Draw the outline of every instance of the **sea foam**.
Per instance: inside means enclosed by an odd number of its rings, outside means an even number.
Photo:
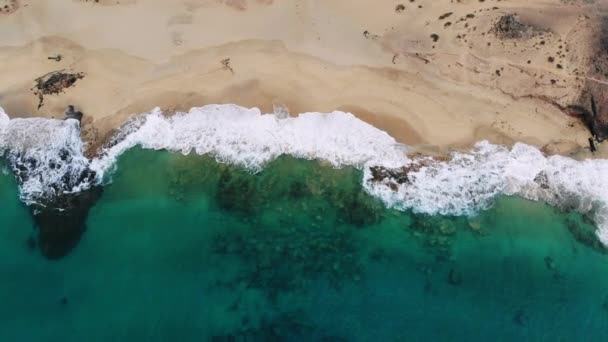
[[[400,185],[373,182],[371,172],[368,167],[364,171],[366,188],[369,193],[380,198],[389,206],[401,209],[410,209],[421,213],[451,215],[471,215],[480,210],[487,209],[498,195],[516,195],[530,200],[543,201],[565,210],[572,210],[592,216],[598,226],[598,236],[604,244],[608,246],[608,160],[589,160],[579,161],[561,156],[546,157],[535,147],[517,142],[511,149],[483,141],[476,144],[475,148],[467,153],[452,153],[449,161],[425,163],[420,169],[408,173],[408,182]]]
[[[143,115],[124,127],[118,142],[102,152],[102,156],[92,162],[92,167],[101,174],[114,165],[117,156],[136,145],[149,149],[163,149],[184,153],[211,154],[219,161],[240,165],[253,171],[258,171],[267,163],[282,155],[289,155],[299,158],[325,160],[337,167],[350,166],[361,168],[367,165],[383,164],[395,167],[404,164],[409,160],[404,152],[406,147],[399,144],[388,134],[358,119],[352,114],[343,112],[321,113],[303,113],[296,117],[282,117],[282,115],[262,114],[258,108],[249,109],[233,105],[209,105],[204,107],[194,108],[187,113],[178,113],[169,117],[164,116],[158,108]]]
[[[78,122],[74,120],[63,121],[43,119],[10,119],[0,110],[0,148],[13,154],[19,151],[43,162],[34,170],[36,178],[21,187],[22,197],[27,200],[55,190],[63,175],[77,175],[84,167],[95,171],[96,183],[108,181],[119,156],[134,146],[150,149],[212,155],[220,162],[240,165],[254,172],[261,170],[265,164],[282,155],[327,161],[336,167],[352,166],[364,170],[363,184],[369,193],[380,198],[389,206],[399,209],[410,209],[420,213],[451,215],[471,215],[492,205],[494,199],[500,195],[515,195],[534,200],[541,200],[564,209],[577,211],[593,217],[598,226],[598,236],[603,243],[608,244],[608,160],[592,160],[578,161],[560,156],[545,157],[536,147],[517,143],[511,149],[481,141],[468,153],[453,153],[447,161],[432,161],[408,172],[408,181],[397,186],[387,184],[391,180],[372,181],[370,166],[394,168],[418,162],[407,157],[408,147],[398,143],[386,133],[344,112],[320,113],[304,113],[294,117],[261,113],[257,108],[249,109],[233,105],[209,105],[167,117],[158,109],[136,116],[121,129],[112,143],[100,151],[99,157],[90,161],[83,157]],[[66,150],[74,157],[59,169],[48,173],[40,171],[54,164]],[[77,186],[72,184],[59,190],[66,191],[78,191],[92,185],[86,182]]]
[[[83,154],[83,144],[80,138],[80,126],[78,121],[74,119],[60,120],[40,118],[18,118],[10,119],[0,107],[0,156],[4,156],[9,161],[9,166],[19,181],[21,199],[27,204],[42,203],[43,199],[56,196],[62,193],[80,191],[89,187],[94,180],[87,176],[89,161]]]

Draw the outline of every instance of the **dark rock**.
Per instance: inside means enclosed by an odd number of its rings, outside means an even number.
[[[526,325],[527,317],[526,313],[524,309],[518,309],[514,315],[513,320],[516,324],[520,326],[524,326]]]
[[[399,184],[404,184],[410,182],[407,175],[407,171],[405,167],[395,169],[391,169],[380,166],[375,166],[370,168],[372,175],[371,182],[380,182],[386,179],[392,180]]]
[[[360,191],[343,199],[343,206],[339,211],[339,215],[341,219],[350,224],[357,227],[363,227],[375,224],[381,221],[383,217],[383,207],[381,203],[362,191]]]
[[[294,312],[282,313],[270,318],[264,318],[256,327],[246,328],[240,328],[235,331],[228,334],[212,336],[210,340],[216,342],[247,341],[290,341],[294,340],[309,341],[319,340],[319,338],[313,338],[315,331],[314,327],[307,316],[299,311]],[[332,336],[328,339],[323,338],[322,341],[343,341],[343,339]]]
[[[83,115],[83,113],[79,111],[75,110],[74,106],[73,105],[69,105],[64,114],[65,115],[65,119],[75,119],[81,122]]]
[[[93,206],[101,195],[103,188],[94,185],[96,181],[96,173],[89,168],[88,163],[81,155],[72,155],[68,147],[57,149],[51,149],[45,153],[43,157],[27,152],[8,152],[5,156],[19,186],[33,180],[43,180],[44,186],[40,193],[26,199],[37,231],[37,239],[28,240],[28,245],[32,248],[37,247],[44,256],[50,259],[58,259],[68,254],[76,245],[86,229],[85,225],[89,209]],[[84,190],[73,191],[80,188]]]
[[[549,270],[553,271],[556,268],[555,263],[552,257],[548,256],[544,258],[546,268]]]
[[[450,269],[448,276],[448,282],[449,284],[454,286],[458,286],[462,284],[462,276],[460,272],[455,269]]]
[[[232,211],[239,212],[245,214],[250,214],[255,211],[259,198],[257,189],[257,185],[254,180],[244,172],[235,170],[228,168],[223,171],[218,181],[218,189],[215,197],[218,204],[222,209]]]
[[[567,110],[570,114],[579,118],[585,125],[597,140],[597,141],[601,142],[608,138],[608,87],[593,83],[594,82],[588,82],[577,102],[577,104],[569,106]]]
[[[569,217],[566,221],[566,225],[568,229],[575,239],[581,243],[588,246],[597,251],[604,254],[608,254],[608,249],[602,243],[598,238],[596,234],[596,229],[595,225],[591,223],[581,222],[578,220]]]
[[[572,115],[579,117],[598,141],[601,142],[608,138],[608,86],[601,81],[608,78],[608,15],[600,21],[596,39],[591,56],[593,57],[588,66],[586,82],[582,91],[577,101],[565,109]]]
[[[43,205],[34,205],[30,207],[36,227],[38,231],[38,239],[37,243],[42,254],[49,259],[58,259],[67,255],[77,244],[86,230],[86,221],[89,210],[96,202],[102,194],[102,187],[95,186],[87,190],[75,193],[67,193],[59,195],[48,201]]]
[[[31,250],[34,250],[36,247],[36,241],[35,237],[31,236],[27,238],[26,243],[27,247]]]
[[[589,137],[588,139],[590,150],[592,153],[597,151],[597,149],[595,145],[595,143],[592,137]]]
[[[536,183],[543,189],[549,189],[549,182],[548,177],[545,171],[541,171],[535,176],[534,181]]]

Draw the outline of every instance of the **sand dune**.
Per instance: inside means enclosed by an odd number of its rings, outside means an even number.
[[[581,115],[570,107],[589,108],[588,96],[596,100],[599,113],[608,119],[608,103],[605,88],[607,76],[597,65],[604,6],[600,2],[545,0],[482,1],[476,0],[432,1],[353,0],[345,1],[202,0],[148,1],[4,0],[8,8],[0,13],[0,105],[12,116],[61,117],[66,106],[71,103],[85,113],[83,135],[93,148],[131,115],[159,106],[169,112],[212,103],[234,103],[272,111],[273,103],[285,104],[292,112],[346,110],[390,133],[402,142],[432,149],[462,148],[484,138],[503,145],[518,141],[545,147],[549,153],[571,154],[586,146],[590,132],[581,121],[567,113]],[[37,77],[56,70],[84,73],[84,77],[58,95],[46,95],[41,109],[32,88]],[[507,28],[518,27],[519,31],[496,32],[496,23],[509,14],[517,14],[515,22],[504,22]]]

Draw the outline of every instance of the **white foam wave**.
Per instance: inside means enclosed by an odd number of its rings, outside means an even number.
[[[0,107],[0,156],[5,156],[8,160],[11,168],[19,180],[21,198],[26,204],[40,203],[43,198],[54,196],[61,193],[81,191],[89,186],[91,179],[86,177],[89,161],[83,154],[83,144],[80,138],[80,130],[79,123],[76,119],[60,120],[37,118],[20,118],[10,119]]]
[[[10,120],[10,119],[3,109],[3,108],[0,107],[0,136],[2,136]],[[1,144],[0,146],[1,148]]]
[[[560,207],[591,215],[598,225],[598,237],[608,246],[608,160],[593,160],[579,161],[559,156],[546,157],[536,148],[523,144],[516,144],[510,149],[481,141],[470,153],[454,153],[448,161],[435,161],[408,173],[408,182],[395,186],[371,181],[371,166],[394,168],[415,162],[406,157],[407,147],[399,144],[387,134],[347,113],[305,113],[295,117],[262,113],[256,108],[248,109],[234,105],[211,105],[165,117],[159,109],[140,115],[125,125],[111,146],[102,151],[99,157],[89,162],[83,157],[78,124],[75,120],[64,121],[41,119],[10,119],[0,110],[0,150],[22,153],[42,161],[41,166],[31,172],[37,176],[22,186],[22,196],[27,200],[56,189],[50,185],[61,181],[68,173],[75,180],[85,167],[96,171],[96,183],[107,179],[119,156],[132,147],[139,146],[148,149],[165,149],[170,151],[213,155],[218,161],[240,165],[254,171],[260,170],[265,164],[283,154],[300,158],[325,160],[337,167],[353,166],[364,170],[364,185],[369,193],[380,198],[389,206],[432,214],[468,215],[489,207],[499,194],[516,195],[533,200],[541,200]],[[50,169],[66,150],[74,157],[56,171]],[[77,191],[78,187],[73,186],[66,191]]]
[[[365,182],[368,192],[382,199],[387,205],[401,209],[411,209],[420,213],[451,215],[469,215],[489,207],[498,195],[516,195],[532,200],[541,200],[561,208],[591,215],[598,225],[598,236],[603,243],[608,245],[608,160],[593,160],[577,161],[570,158],[559,156],[546,157],[536,148],[525,144],[517,143],[510,149],[483,141],[477,144],[470,153],[454,153],[450,161],[430,163],[416,171],[408,173],[409,183],[389,186],[387,182],[381,183],[374,183],[369,169],[365,170]]]
[[[142,120],[137,120],[134,125],[127,125],[125,129],[130,132],[122,140],[105,151],[102,157],[93,161],[92,167],[101,174],[114,165],[117,156],[132,147],[138,145],[150,149],[163,149],[184,153],[211,154],[219,161],[241,165],[251,170],[259,170],[265,164],[281,155],[289,155],[299,158],[326,160],[337,167],[346,166],[362,167],[366,165],[380,164],[396,166],[401,165],[408,160],[401,145],[386,133],[358,119],[351,114],[342,112],[323,113],[305,113],[295,117],[282,118],[273,114],[263,114],[256,108],[248,109],[234,105],[209,105],[204,107],[194,108],[187,113],[179,113],[169,117],[163,116],[158,108],[146,114]]]

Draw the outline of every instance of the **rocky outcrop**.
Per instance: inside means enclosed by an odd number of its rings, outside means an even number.
[[[59,158],[53,158],[48,164],[30,157],[17,154],[10,155],[8,161],[18,184],[22,186],[28,182],[31,177],[40,177],[49,168],[63,170],[63,174],[48,186],[49,191],[36,198],[36,201],[28,204],[35,226],[37,238],[32,247],[37,247],[44,256],[50,259],[60,258],[68,254],[76,245],[85,231],[88,211],[95,203],[102,193],[102,188],[98,186],[87,187],[82,191],[71,191],[83,184],[94,184],[96,175],[94,171],[78,166],[70,167],[74,160],[67,150],[59,151]]]
[[[571,114],[578,116],[582,120],[596,139],[600,142],[608,138],[608,15],[598,19],[595,25],[596,34],[591,45],[590,58],[586,66],[584,86],[577,101],[567,108]]]
[[[68,254],[77,244],[86,229],[86,221],[89,210],[101,196],[102,188],[97,185],[97,174],[90,168],[89,161],[82,154],[82,146],[78,139],[80,132],[79,125],[71,119],[81,120],[82,114],[72,106],[69,106],[65,113],[65,121],[37,119],[21,121],[16,133],[10,138],[12,143],[2,152],[20,188],[21,198],[29,208],[33,219],[36,237],[28,239],[28,245],[33,248],[37,247],[44,256],[50,259],[60,258]],[[32,138],[38,134],[37,139]]]
[[[400,185],[411,183],[410,174],[419,171],[421,168],[433,165],[435,163],[449,160],[449,158],[445,156],[435,156],[433,159],[429,158],[421,158],[401,167],[395,168],[389,168],[381,166],[374,166],[370,167],[371,177],[368,181],[374,183],[383,183],[393,191],[397,191]]]
[[[82,122],[81,121],[83,117],[83,113],[80,111],[76,110],[74,106],[73,105],[69,105],[64,114],[65,115],[65,119],[74,119],[80,122]]]

